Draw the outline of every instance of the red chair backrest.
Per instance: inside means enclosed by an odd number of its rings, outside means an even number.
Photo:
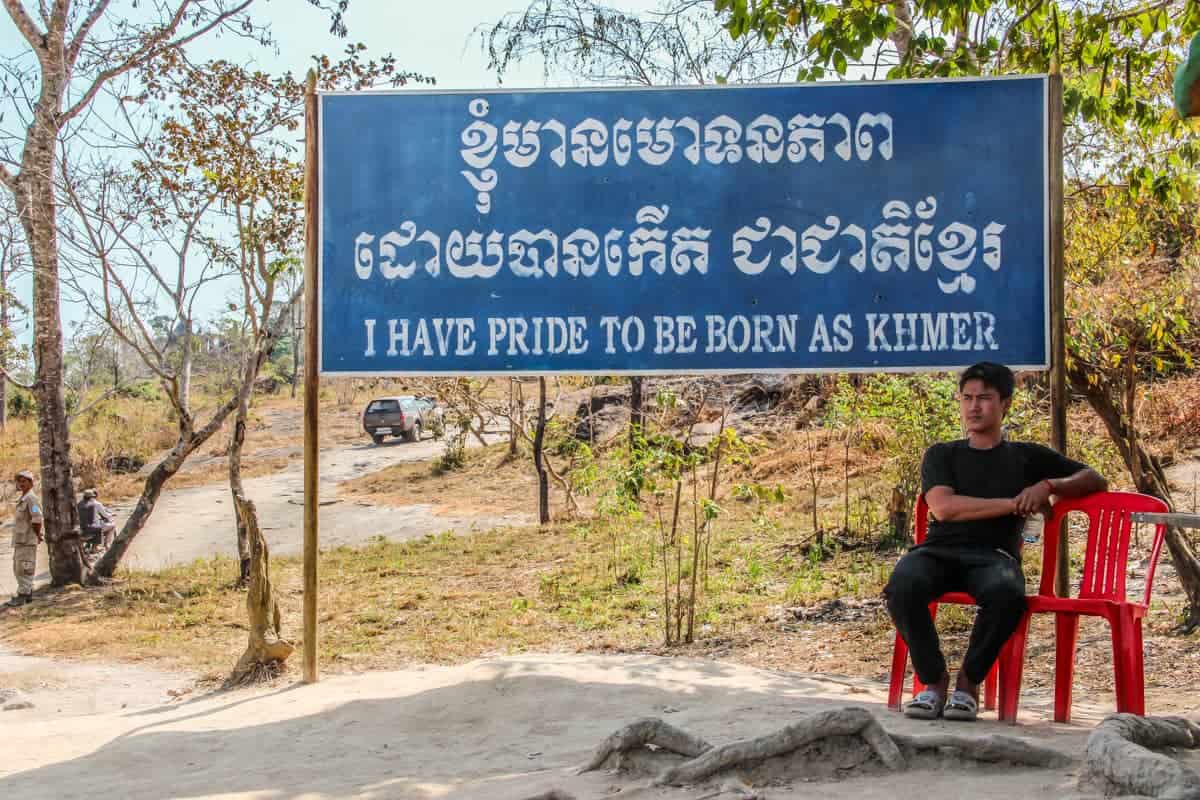
[[[1071,512],[1081,512],[1087,515],[1089,523],[1079,598],[1126,602],[1126,574],[1132,526],[1130,514],[1134,512],[1167,513],[1169,509],[1166,503],[1148,495],[1125,492],[1102,492],[1078,498],[1062,498],[1053,507],[1053,513],[1045,522],[1043,538],[1043,561],[1040,591],[1042,595],[1053,596],[1058,547],[1057,543],[1063,519]],[[1149,604],[1152,583],[1165,532],[1165,526],[1156,523],[1147,575],[1143,603]]]
[[[926,538],[928,527],[928,519],[929,513],[927,504],[923,492],[919,492],[917,498],[916,505],[914,511],[914,542],[918,544],[922,543]]]

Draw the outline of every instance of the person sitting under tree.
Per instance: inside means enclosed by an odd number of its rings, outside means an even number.
[[[98,493],[95,488],[84,489],[81,501],[77,507],[80,528],[85,542],[93,552],[107,549],[111,546],[116,530],[112,514],[98,499]]]
[[[1107,482],[1099,473],[1040,444],[1005,440],[1002,423],[1011,406],[1015,382],[1012,371],[1005,366],[986,361],[967,368],[959,377],[959,411],[968,438],[935,444],[926,451],[922,464],[922,489],[931,517],[926,541],[911,548],[897,563],[884,590],[888,612],[908,647],[918,679],[928,686],[904,709],[907,716],[925,719],[973,720],[977,717],[979,688],[1025,611],[1025,584],[1020,561],[1020,547],[1024,518],[1048,510],[1050,496],[1075,497],[1106,490]],[[946,592],[967,592],[977,601],[978,610],[965,655],[949,697],[950,677],[928,605]]]

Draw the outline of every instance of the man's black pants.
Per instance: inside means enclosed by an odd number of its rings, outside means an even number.
[[[946,592],[968,592],[979,606],[962,669],[973,683],[982,683],[1008,639],[1017,627],[1026,608],[1024,579],[1019,561],[1002,550],[925,543],[914,548],[902,557],[895,567],[884,591],[888,609],[895,626],[908,645],[916,674],[923,683],[934,684],[948,671],[928,605]]]

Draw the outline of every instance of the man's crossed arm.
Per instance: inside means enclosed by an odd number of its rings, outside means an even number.
[[[979,498],[956,494],[953,488],[944,485],[934,486],[924,494],[930,511],[937,520],[944,522],[988,519],[1015,514],[1026,516],[1034,514],[1047,506],[1051,495],[1063,497],[1075,497],[1108,490],[1107,480],[1093,469],[1085,468],[1064,478],[1046,479],[1028,487],[1014,498]]]

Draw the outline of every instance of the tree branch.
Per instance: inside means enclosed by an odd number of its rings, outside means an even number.
[[[4,164],[0,163],[0,185],[2,185],[12,193],[16,195],[16,177]]]
[[[17,380],[0,364],[0,379],[6,380],[10,383],[19,388],[30,391],[34,389],[34,383],[26,384]]]
[[[1,0],[17,28],[41,61],[43,56],[45,42],[43,33],[38,30],[34,21],[26,12],[19,0]]]
[[[104,391],[101,395],[88,404],[69,415],[67,419],[68,425],[72,424],[74,420],[84,415],[99,404],[115,394],[119,391],[119,387],[110,387]]]
[[[123,62],[111,68],[101,71],[80,99],[60,117],[60,125],[64,124],[86,108],[107,82],[116,77],[145,63],[164,52],[182,47],[212,30],[243,11],[250,6],[253,0],[245,0],[235,8],[218,14],[212,21],[186,35],[165,44],[159,44],[174,34],[184,18],[186,9],[192,4],[192,0],[182,0],[170,22],[148,37],[146,42]],[[3,0],[7,5],[17,0]]]
[[[1034,13],[1041,7],[1043,0],[1036,0],[1036,2],[1023,14],[1012,23],[1005,31],[997,50],[997,57],[996,62],[997,68],[1001,67],[1003,63],[1004,51],[1008,40],[1012,32],[1028,19]]]
[[[89,32],[104,13],[111,0],[98,0],[79,27],[67,48],[67,71],[72,72]]]

